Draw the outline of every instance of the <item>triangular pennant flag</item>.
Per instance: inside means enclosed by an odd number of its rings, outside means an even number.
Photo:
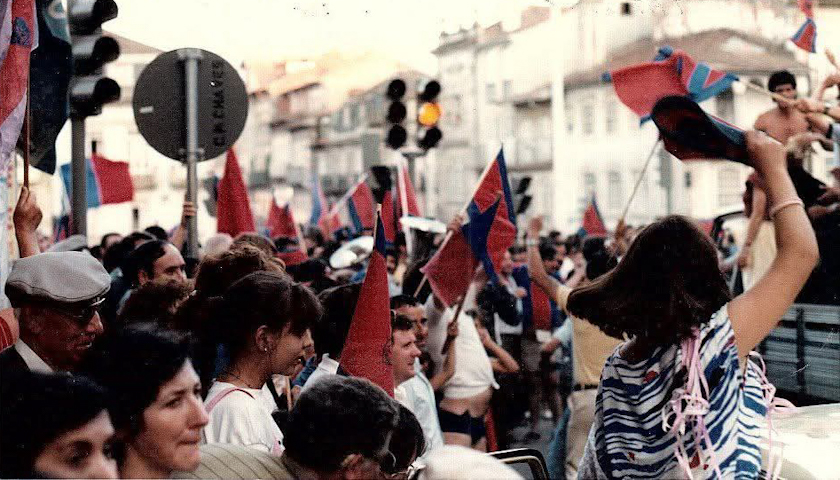
[[[217,232],[226,233],[234,237],[240,233],[256,231],[250,206],[249,198],[237,158],[233,149],[229,149],[227,153],[224,174],[218,185],[217,216]]]
[[[340,364],[343,370],[352,376],[363,377],[383,388],[390,396],[394,396],[394,385],[392,369],[390,362],[391,334],[391,323],[387,271],[385,259],[385,238],[381,216],[377,214],[376,225],[374,233],[374,248],[370,256],[368,267],[344,346],[340,358]]]
[[[582,237],[591,236],[604,236],[608,233],[596,203],[594,194],[584,213],[581,227],[578,232],[578,235]]]

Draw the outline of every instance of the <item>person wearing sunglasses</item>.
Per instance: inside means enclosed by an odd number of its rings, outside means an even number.
[[[48,252],[20,259],[14,262],[6,284],[5,291],[13,306],[19,313],[20,337],[13,346],[0,354],[0,375],[15,371],[28,370],[48,373],[55,371],[74,371],[95,340],[104,330],[98,311],[110,287],[110,277],[100,263],[87,253],[79,252]]]

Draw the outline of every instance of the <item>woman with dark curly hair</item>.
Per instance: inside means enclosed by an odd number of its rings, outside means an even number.
[[[765,135],[748,131],[746,138],[751,160],[767,186],[779,253],[765,276],[748,291],[732,299],[718,266],[714,244],[694,223],[684,217],[669,216],[645,228],[632,243],[625,257],[614,270],[569,295],[567,307],[571,315],[588,320],[611,336],[628,339],[606,361],[597,393],[595,416],[579,471],[580,478],[756,478],[760,472],[759,427],[770,410],[787,405],[772,396],[775,390],[766,380],[759,356],[751,362],[752,349],[769,334],[796,297],[819,258],[815,236],[786,169],[784,147]]]

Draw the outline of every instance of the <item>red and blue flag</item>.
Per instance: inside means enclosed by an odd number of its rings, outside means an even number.
[[[812,18],[807,18],[803,24],[791,38],[792,42],[798,47],[807,52],[812,53],[816,53],[816,40],[817,36],[816,25]]]
[[[512,206],[511,194],[503,152],[501,151],[486,170],[467,208],[469,222],[451,236],[422,270],[426,277],[435,295],[448,306],[452,305],[467,292],[476,268],[479,264],[483,265],[489,277],[494,280],[501,265],[505,252],[514,242],[516,235],[515,217]]]
[[[387,271],[385,256],[386,245],[383,222],[380,214],[377,214],[374,232],[374,246],[348,333],[340,358],[340,365],[343,371],[352,376],[365,378],[378,385],[393,397],[394,393],[394,382],[390,358],[391,336],[391,323]]]
[[[0,171],[5,172],[14,153],[23,124],[27,102],[27,91],[30,75],[30,54],[38,45],[38,33],[34,0],[9,0],[4,3],[5,11],[1,12],[2,22],[0,29],[0,47],[2,51],[2,65],[0,65]]]
[[[86,200],[88,208],[95,208],[105,204],[112,204],[128,202],[132,201],[134,191],[128,163],[109,160],[94,153],[91,158],[86,159]],[[72,179],[71,166],[68,162],[60,167],[60,175],[68,196],[72,190]]]
[[[321,187],[317,173],[313,174],[311,194],[312,194],[312,210],[309,223],[311,226],[319,228],[325,236],[330,236],[337,230],[341,228],[341,222],[337,213],[331,210]]]
[[[666,150],[681,160],[704,159],[728,159],[751,165],[746,148],[745,132],[739,128],[705,112],[697,103],[683,96],[672,96],[661,99],[654,107],[651,116],[659,131]]]
[[[348,207],[349,215],[357,234],[361,234],[365,230],[372,231],[374,226],[375,218],[375,205],[372,192],[364,177],[360,182],[353,186],[348,202]]]
[[[607,230],[605,224],[598,208],[595,196],[593,195],[589,204],[584,212],[581,228],[577,232],[580,237],[595,236],[607,236]]]
[[[667,45],[659,49],[653,61],[623,68],[604,74],[604,81],[611,81],[620,100],[640,117],[642,124],[650,119],[650,112],[658,100],[666,96],[685,96],[697,102],[701,102],[715,96],[729,88],[733,82],[739,80],[737,76],[715,69],[703,62],[697,62],[682,50],[675,50]]]

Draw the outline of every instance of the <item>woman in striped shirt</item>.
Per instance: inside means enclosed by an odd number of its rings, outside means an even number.
[[[758,363],[747,360],[753,348],[768,335],[795,298],[818,260],[817,244],[807,216],[787,174],[784,147],[763,134],[748,131],[747,142],[752,162],[767,185],[779,253],[765,276],[746,292],[732,300],[719,270],[713,243],[692,221],[673,215],[650,225],[640,233],[616,269],[592,283],[571,293],[567,304],[571,314],[590,321],[611,336],[629,338],[606,361],[597,395],[595,416],[578,478],[756,478],[760,472],[759,424],[773,403],[773,391]]]

